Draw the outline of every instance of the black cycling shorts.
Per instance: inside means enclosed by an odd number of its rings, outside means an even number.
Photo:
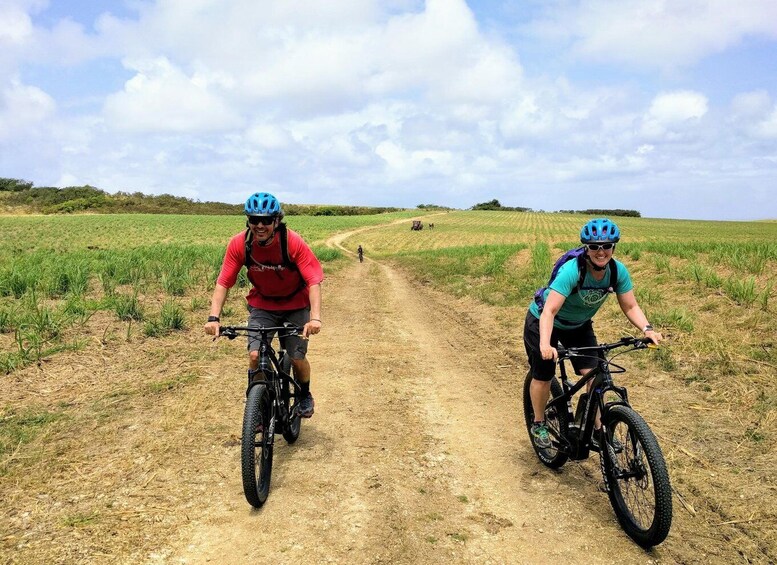
[[[529,311],[526,316],[524,328],[524,343],[529,362],[531,375],[534,379],[542,381],[550,381],[555,374],[556,364],[553,360],[542,360],[540,349],[539,320]],[[551,346],[556,347],[560,341],[565,347],[584,347],[598,345],[593,329],[592,321],[588,320],[582,326],[569,330],[565,330],[554,327],[551,336]],[[585,358],[575,358],[571,360],[575,373],[581,375],[581,369],[597,367],[597,358]]]

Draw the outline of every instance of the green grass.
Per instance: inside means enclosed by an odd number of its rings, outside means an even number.
[[[68,514],[61,519],[61,523],[64,527],[73,528],[84,527],[99,521],[99,513],[95,512],[91,512],[85,513],[80,512],[72,514]]]
[[[15,412],[12,408],[0,413],[0,460],[4,459],[9,456],[19,447],[29,443],[51,426],[58,422],[64,417],[62,413],[45,410],[36,411],[30,410],[20,413]]]
[[[524,298],[525,288],[508,285],[508,281],[515,273],[508,263],[513,256],[527,246],[523,244],[514,245],[484,245],[398,253],[393,259],[415,272],[424,280],[443,287],[456,296],[471,294],[489,304],[517,303]]]
[[[96,310],[113,310],[118,318],[130,322],[126,331],[129,339],[133,322],[144,322],[143,332],[150,337],[162,337],[185,326],[181,303],[194,313],[206,309],[229,237],[244,230],[243,216],[124,215],[3,217],[4,237],[0,242],[0,335],[13,334],[13,348],[0,351],[0,371],[10,372],[58,349],[66,329],[87,322]],[[350,250],[362,243],[370,258],[394,260],[421,280],[459,296],[470,296],[486,304],[524,309],[536,289],[545,284],[554,260],[564,251],[577,245],[576,236],[585,218],[580,215],[483,211],[452,211],[435,215],[416,210],[371,216],[287,217],[288,226],[305,237],[329,271],[342,267],[343,253],[322,243],[334,233],[368,227],[343,243]],[[683,304],[711,294],[724,297],[735,307],[771,313],[777,258],[777,222],[708,222],[627,218],[617,218],[624,238],[615,252],[639,281],[634,292],[656,325],[693,334],[697,313],[716,316],[729,309],[721,299],[686,309]],[[410,219],[434,220],[435,230],[410,231]],[[159,315],[146,312],[160,294],[165,305]],[[236,281],[241,293],[250,285],[243,270]],[[694,283],[677,288],[677,283]]]
[[[196,374],[190,373],[185,374],[166,379],[150,383],[147,386],[147,391],[152,394],[157,394],[172,390],[181,388],[185,386],[196,382],[199,378]]]

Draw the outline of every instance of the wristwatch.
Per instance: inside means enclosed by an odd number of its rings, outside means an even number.
[[[652,325],[651,324],[647,324],[643,329],[643,333],[645,333],[649,331],[654,331],[654,329]]]
[[[208,316],[207,322],[220,322],[220,318],[217,316],[209,315],[211,316]]]

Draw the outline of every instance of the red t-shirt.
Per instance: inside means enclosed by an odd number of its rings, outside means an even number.
[[[290,261],[296,265],[298,270],[290,269],[282,264],[280,237],[276,234],[268,246],[260,246],[253,240],[251,255],[252,259],[248,272],[248,277],[253,286],[246,298],[250,306],[265,310],[294,310],[310,307],[308,288],[323,281],[324,277],[323,270],[320,263],[310,248],[296,232],[287,228],[287,247]],[[241,268],[245,265],[245,231],[234,235],[228,245],[217,283],[227,288],[234,286]],[[302,280],[306,285],[302,288]]]

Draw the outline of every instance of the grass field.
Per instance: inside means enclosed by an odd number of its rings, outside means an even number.
[[[73,216],[3,217],[0,253],[0,372],[8,372],[61,350],[81,347],[78,341],[67,342],[63,338],[64,329],[84,323],[96,311],[113,311],[120,319],[142,323],[142,329],[148,336],[158,336],[182,327],[184,310],[196,311],[206,307],[202,298],[202,290],[213,286],[221,264],[226,240],[244,228],[242,217],[211,216],[118,215],[83,215]],[[323,246],[323,242],[330,234],[411,216],[410,212],[370,216],[308,217],[289,218],[287,223],[310,243],[322,261],[331,262],[339,257],[339,251]],[[244,287],[248,280],[241,274],[239,286]]]
[[[777,442],[777,349],[774,329],[777,269],[777,222],[709,222],[619,218],[623,241],[615,252],[631,271],[637,298],[653,324],[669,338],[663,347],[636,361],[661,377],[661,387],[648,391],[656,400],[637,407],[660,435],[676,488],[716,508],[717,515],[761,524],[764,532],[756,537],[767,549],[775,546]],[[119,215],[113,216],[1,217],[0,231],[0,380],[33,363],[55,363],[60,352],[78,350],[85,356],[99,355],[111,339],[166,342],[174,332],[200,322],[207,313],[208,302],[228,238],[244,228],[240,217]],[[361,244],[368,258],[394,263],[422,284],[433,286],[452,296],[476,300],[491,309],[500,334],[508,335],[518,363],[524,362],[520,338],[525,310],[535,289],[544,284],[555,257],[576,244],[578,231],[586,218],[576,215],[470,211],[423,215],[417,211],[376,216],[288,217],[288,225],[311,243],[329,272],[353,259],[323,244],[333,234],[368,227],[344,242],[351,251]],[[13,482],[36,457],[25,448],[74,417],[70,405],[45,406],[0,397],[0,477]],[[605,340],[633,331],[611,299],[596,319],[597,334]],[[122,334],[84,341],[80,327],[98,327],[109,322],[122,324]],[[242,290],[233,293],[223,315],[241,321]],[[435,222],[435,228],[409,231],[411,217]],[[177,380],[153,383],[162,390],[185,385]],[[745,477],[751,488],[741,493],[732,488]],[[73,520],[89,521],[89,516],[74,516]]]

